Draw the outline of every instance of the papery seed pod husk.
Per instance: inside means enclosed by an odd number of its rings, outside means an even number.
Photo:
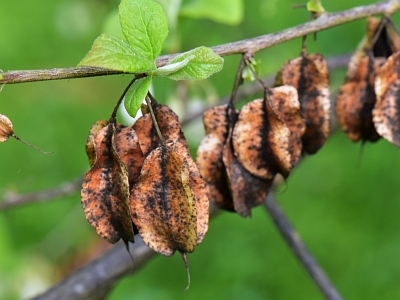
[[[126,167],[128,174],[128,178],[130,189],[131,189],[138,178],[145,158],[142,152],[137,134],[133,128],[118,124],[115,131],[114,140],[115,149],[117,153]]]
[[[160,146],[152,151],[145,159],[138,182],[135,185],[130,196],[132,216],[133,221],[138,228],[140,234],[144,242],[151,248],[157,252],[166,256],[171,256],[177,250],[184,253],[193,252],[197,244],[197,217],[194,193],[189,181],[189,167],[184,157],[165,146]]]
[[[242,166],[251,174],[260,178],[268,180],[272,180],[276,173],[280,173],[287,178],[291,168],[291,158],[288,150],[289,146],[290,130],[274,111],[271,106],[269,96],[268,99],[257,99],[250,102],[243,106],[239,113],[238,119],[233,129],[232,136],[232,144],[234,151],[234,155]]]
[[[313,54],[307,55],[304,50],[301,56],[286,63],[278,73],[275,85],[290,85],[296,88],[298,92],[298,96],[301,106],[301,111],[306,121],[306,129],[302,138],[303,146],[303,152],[314,154],[321,148],[326,141],[328,137],[330,129],[330,114],[331,108],[329,88],[329,74],[326,62],[320,54]]]
[[[400,46],[400,39],[392,23],[386,19],[382,20],[372,17],[367,18],[367,33],[365,37],[358,46],[356,52],[351,58],[346,76],[345,82],[340,88],[336,99],[335,112],[339,123],[342,129],[351,140],[355,142],[359,140],[375,142],[380,136],[376,130],[372,120],[372,111],[376,102],[376,96],[374,87],[376,72],[391,54],[396,51],[396,47]],[[379,36],[375,37],[378,33],[378,29],[380,29]],[[381,27],[384,21],[384,27]]]
[[[89,159],[90,166],[92,166],[96,159],[96,155],[94,147],[94,140],[99,131],[103,128],[108,124],[108,120],[97,120],[92,126],[89,133],[85,147],[85,149]]]
[[[376,131],[372,119],[372,110],[374,107],[376,101],[376,97],[374,88],[375,76],[377,68],[371,53],[359,61],[356,72],[352,72],[352,77],[347,76],[345,82],[340,88],[336,100],[335,109],[335,113],[342,130],[345,132],[349,139],[355,142],[361,139],[362,140],[377,141],[380,137]]]
[[[261,204],[266,197],[273,181],[272,179],[263,179],[253,175],[244,168],[234,155],[234,150],[232,144],[232,134],[234,125],[237,121],[238,116],[236,112],[231,109],[228,112],[229,125],[230,127],[226,143],[223,150],[223,160],[228,176],[228,181],[232,195],[234,208],[237,213],[243,217],[251,216],[251,208]]]
[[[110,243],[115,243],[120,239],[126,241],[134,242],[134,233],[129,208],[129,187],[127,170],[125,166],[115,150],[114,139],[115,128],[114,124],[110,123],[99,131],[95,137],[93,142],[96,155],[95,161],[90,169],[86,174],[82,185],[81,196],[81,202],[88,222],[95,228],[97,233],[103,238]]]
[[[219,208],[230,211],[234,211],[233,201],[228,183],[227,175],[223,159],[223,151],[228,135],[228,126],[227,105],[220,105],[207,110],[203,115],[203,121],[206,135],[204,137],[201,141],[196,154],[196,164],[200,172],[206,183],[209,199]]]
[[[273,110],[288,128],[290,132],[288,148],[288,151],[290,155],[290,169],[292,169],[298,162],[301,156],[302,150],[302,137],[304,134],[306,126],[305,121],[301,113],[300,104],[298,97],[297,90],[291,86],[285,85],[271,89],[269,95],[270,103]],[[283,155],[287,155],[284,151]]]
[[[378,71],[375,78],[375,92],[377,97],[377,101],[373,110],[373,122],[378,133],[387,140],[400,148],[400,116],[399,112],[400,106],[399,100],[400,90],[400,80],[399,76],[400,72],[400,51],[391,55],[386,62]]]
[[[157,104],[153,106],[154,112],[158,125],[166,143],[176,141],[180,141],[188,146],[181,129],[178,116],[166,105]],[[138,136],[142,151],[145,157],[154,149],[159,146],[159,140],[156,129],[154,125],[150,114],[148,113],[139,118],[133,125],[132,127],[136,132]]]
[[[6,116],[2,114],[0,114],[0,142],[4,142],[8,141],[9,137],[13,135],[14,134],[13,125],[9,118]]]
[[[181,137],[180,141],[173,142],[169,142],[167,145],[171,151],[175,152],[185,159],[189,169],[189,183],[193,193],[195,199],[197,220],[197,244],[200,244],[208,230],[209,214],[209,198],[207,193],[206,184],[190,154],[189,150],[185,143],[181,143],[182,139]]]

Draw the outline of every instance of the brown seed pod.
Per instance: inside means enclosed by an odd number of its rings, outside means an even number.
[[[181,130],[181,128],[178,117],[168,106],[164,105],[156,104],[153,108],[157,122],[164,139],[166,143],[176,141],[180,141],[188,146]],[[143,153],[145,157],[154,149],[159,146],[159,140],[156,129],[154,125],[150,114],[145,114],[136,121],[132,127],[138,135],[140,145]]]
[[[188,148],[184,142],[183,144],[180,140],[176,142],[171,142],[167,144],[170,150],[177,153],[185,159],[189,169],[189,183],[192,189],[195,200],[197,217],[197,244],[200,244],[208,230],[209,214],[209,200],[206,187],[206,184],[201,175],[196,165],[191,156]]]
[[[302,148],[302,137],[305,131],[306,126],[305,121],[301,114],[297,91],[294,87],[285,85],[271,89],[271,93],[269,95],[271,106],[276,114],[288,128],[290,132],[288,148],[288,151],[290,155],[290,169],[292,169],[298,162],[301,156]],[[284,151],[284,155],[286,155]]]
[[[373,121],[377,132],[387,140],[400,148],[400,120],[399,115],[400,107],[399,103],[400,85],[400,80],[399,76],[400,72],[400,51],[391,55],[386,62],[377,72],[375,80],[375,92],[377,97],[377,101],[373,110]]]
[[[226,171],[223,159],[223,151],[228,135],[228,129],[227,106],[223,105],[219,105],[208,110],[203,114],[203,121],[206,135],[201,141],[196,154],[196,163],[199,170],[206,183],[209,199],[218,207],[230,211],[234,211],[233,202],[228,183]]]
[[[240,112],[232,133],[232,144],[235,156],[241,165],[249,172],[253,175],[266,180],[271,180],[278,172],[287,177],[291,168],[291,163],[290,154],[288,150],[289,144],[290,130],[274,111],[271,106],[269,96],[268,99],[258,99],[250,102],[243,106]]]
[[[139,142],[138,136],[133,128],[121,125],[117,125],[116,130],[114,136],[114,141],[115,149],[117,153],[126,167],[128,174],[128,178],[130,189],[131,189],[138,178],[145,158],[142,152]]]
[[[92,166],[96,159],[96,155],[94,147],[94,140],[99,131],[103,128],[108,124],[108,120],[97,120],[92,126],[89,133],[86,144],[85,149],[89,159],[90,166]]]
[[[330,131],[330,108],[331,110],[329,87],[329,75],[326,62],[320,54],[314,54],[308,55],[304,50],[301,56],[286,63],[278,73],[275,85],[290,85],[296,88],[301,106],[301,111],[306,121],[306,129],[302,138],[303,146],[303,151],[313,155],[320,149],[327,139]]]
[[[110,123],[99,131],[95,137],[93,143],[96,156],[95,161],[90,169],[86,174],[82,185],[81,196],[81,202],[88,222],[95,228],[97,233],[103,238],[110,243],[115,243],[121,238],[125,243],[134,241],[134,236],[131,218],[129,210],[129,189],[128,176],[126,168],[115,150],[114,139],[115,128],[114,124]]]
[[[340,88],[336,100],[335,111],[339,124],[350,140],[355,142],[361,139],[362,140],[377,141],[380,137],[376,131],[372,119],[372,110],[376,101],[376,97],[374,88],[375,76],[378,67],[375,63],[371,53],[359,60],[356,72],[349,69],[351,76],[347,76],[345,82]],[[354,63],[348,66],[355,66]]]
[[[251,208],[261,204],[267,195],[272,183],[272,179],[264,179],[254,176],[244,168],[235,156],[232,144],[232,137],[233,127],[237,120],[238,116],[236,112],[232,110],[228,110],[228,116],[230,127],[226,144],[224,145],[223,154],[223,161],[227,172],[229,185],[230,185],[233,201],[235,211],[243,217],[251,216]]]
[[[132,216],[133,221],[136,225],[143,240],[148,246],[157,252],[169,257],[177,250],[184,253],[193,252],[197,244],[197,222],[196,203],[193,190],[190,184],[189,176],[190,172],[186,159],[166,146],[160,146],[151,152],[145,159],[138,182],[135,185],[130,196]]]
[[[4,142],[8,141],[9,137],[13,135],[14,134],[13,125],[9,118],[6,116],[2,114],[0,114],[0,142]]]

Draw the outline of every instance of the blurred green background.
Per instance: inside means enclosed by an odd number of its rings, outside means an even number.
[[[366,144],[363,156],[359,158],[360,144],[353,144],[340,132],[336,132],[318,154],[309,157],[295,170],[277,197],[294,226],[345,299],[400,299],[400,185],[397,178],[400,168],[400,150],[382,139],[374,144]],[[179,254],[169,258],[158,255],[134,276],[124,278],[109,295],[111,299],[323,299],[319,292],[281,238],[264,209],[260,207],[253,210],[253,218],[243,219],[231,213],[222,213],[212,220],[205,240],[189,257],[192,281],[189,291],[181,292],[186,285],[186,274]],[[16,134],[46,151],[54,151],[53,155],[45,155],[14,140],[0,145],[0,202],[6,192],[24,193],[47,189],[80,177],[89,167],[84,147],[90,127],[96,120],[108,117],[131,76],[110,76],[94,78],[6,85],[0,95],[0,111],[13,121]],[[96,234],[85,219],[78,192],[73,195],[47,202],[31,204],[0,212],[0,299],[16,299],[27,298],[45,290],[70,272],[109,247]],[[3,71],[23,69],[40,69],[75,66],[90,48],[94,39],[104,31],[115,32],[115,12],[118,6],[118,0],[66,0],[38,1],[3,1],[0,5],[0,67]],[[188,50],[200,45],[211,46],[278,31],[305,22],[309,15],[306,10],[290,8],[301,1],[277,0],[230,1],[230,10],[212,15],[213,19],[199,18],[201,11],[194,1],[186,1],[179,17],[170,20],[170,34],[163,53]],[[231,91],[239,56],[226,57],[224,69],[209,80],[176,84],[166,79],[155,79],[154,93],[159,102],[170,104],[182,117],[207,104],[213,104]],[[309,38],[308,52],[319,52],[328,57],[352,52],[364,33],[365,21],[361,20],[320,32],[316,43]],[[260,52],[255,57],[261,61],[261,75],[274,74],[283,62],[299,55],[301,40],[297,39]],[[184,128],[193,151],[204,133],[200,119]],[[323,2],[327,11],[333,12],[375,2],[356,0]],[[332,94],[344,80],[345,68],[331,73]],[[171,9],[168,14],[172,18],[178,12]],[[159,1],[176,5],[179,1]]]

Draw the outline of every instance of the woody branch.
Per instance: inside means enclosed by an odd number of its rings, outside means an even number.
[[[391,0],[360,7],[356,7],[345,11],[333,13],[326,13],[322,15],[315,20],[277,32],[226,44],[210,47],[215,53],[221,56],[249,53],[254,54],[262,50],[281,43],[306,35],[376,14],[391,15],[400,9],[400,0]],[[19,70],[0,73],[0,84],[10,84],[39,81],[68,79],[109,75],[122,74],[124,72],[107,69],[87,67],[80,67],[78,68],[66,68],[39,70]],[[168,61],[178,54],[166,55],[158,57],[156,63],[158,67],[164,66]]]

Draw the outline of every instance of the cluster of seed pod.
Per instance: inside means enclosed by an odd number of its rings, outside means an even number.
[[[151,109],[154,113],[156,125],[148,111],[130,127],[117,124],[112,118],[111,121],[100,120],[93,125],[87,141],[86,149],[91,167],[84,177],[81,193],[82,204],[87,219],[101,237],[111,243],[115,243],[121,238],[127,246],[129,242],[134,242],[134,234],[138,233],[149,247],[162,255],[170,256],[177,250],[183,255],[194,251],[196,246],[202,241],[208,229],[209,205],[205,184],[190,154],[176,114],[168,106],[153,104]]]
[[[381,20],[371,17],[367,21],[367,35],[361,42],[357,50],[350,61],[345,81],[338,93],[335,106],[335,112],[341,128],[352,141],[376,141],[382,136],[390,142],[400,147],[400,140],[399,97],[400,87],[399,83],[400,63],[400,37],[397,29],[390,19],[386,18]]]
[[[329,134],[330,124],[329,74],[326,63],[320,54],[307,55],[304,49],[300,57],[286,62],[277,75],[275,87],[266,91],[263,99],[257,99],[246,104],[238,111],[234,109],[233,105],[215,107],[205,112],[203,119],[206,135],[202,140],[198,149],[196,162],[201,174],[207,183],[207,188],[210,200],[220,208],[230,211],[235,211],[243,217],[250,216],[251,208],[262,203],[268,193],[276,174],[279,173],[286,178],[297,163],[303,153],[313,154],[319,150],[325,142]]]

